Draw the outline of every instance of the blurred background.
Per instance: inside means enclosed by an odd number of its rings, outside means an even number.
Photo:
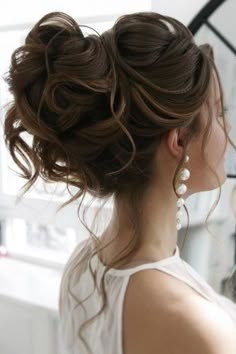
[[[78,201],[57,212],[57,208],[69,197],[64,185],[47,185],[40,181],[19,203],[17,197],[24,182],[16,175],[17,168],[12,162],[4,146],[2,127],[4,116],[4,106],[11,98],[2,76],[8,69],[12,51],[22,44],[27,33],[42,16],[51,11],[63,11],[74,17],[79,24],[92,26],[100,33],[109,28],[120,15],[142,11],[155,11],[165,15],[173,16],[190,28],[198,44],[209,42],[214,48],[216,65],[219,69],[223,85],[225,103],[228,109],[227,116],[232,126],[231,137],[235,142],[236,132],[236,63],[235,59],[236,47],[236,31],[234,19],[236,4],[234,0],[219,1],[189,0],[162,1],[154,0],[121,0],[117,2],[88,0],[80,3],[69,0],[32,2],[24,0],[20,2],[10,0],[2,5],[0,13],[0,129],[0,344],[1,352],[5,354],[62,354],[58,336],[58,301],[60,280],[65,263],[78,242],[88,237],[88,232],[79,219],[77,213]],[[221,200],[208,222],[210,234],[203,225],[206,217],[218,195],[218,190],[191,196],[186,202],[190,217],[189,231],[183,249],[182,257],[200,273],[216,291],[236,301],[233,289],[226,289],[225,284],[236,264],[235,219],[231,204],[232,191],[235,184],[236,165],[235,152],[229,148],[226,158],[225,166],[228,178],[222,188]],[[97,235],[101,234],[111,215],[112,199],[104,208],[99,218],[99,229],[94,230]],[[95,201],[90,207],[85,221],[91,226],[93,217],[101,202]],[[178,246],[182,249],[187,223],[187,217],[178,235]],[[89,194],[83,205],[91,203]],[[89,33],[89,29],[82,29],[84,33]]]

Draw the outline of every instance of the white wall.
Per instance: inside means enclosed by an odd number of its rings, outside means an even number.
[[[0,27],[8,24],[14,25],[24,23],[32,23],[38,20],[47,13],[53,11],[62,11],[67,13],[75,18],[84,18],[82,17],[90,18],[101,17],[105,18],[108,16],[129,13],[139,11],[149,11],[151,7],[151,0],[137,0],[133,1],[121,0],[117,1],[103,0],[98,1],[94,0],[79,1],[71,0],[64,0],[50,1],[46,0],[36,1],[23,0],[19,1],[15,0],[10,0],[4,3],[4,7],[2,6],[0,13]]]
[[[170,1],[164,0],[152,0],[152,11],[155,11],[160,13],[161,14],[176,18],[177,19],[186,25],[188,25],[190,22],[196,15],[199,11],[208,1],[209,0],[188,0],[190,1],[182,0],[174,0]]]

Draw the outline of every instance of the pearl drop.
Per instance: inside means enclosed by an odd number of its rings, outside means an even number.
[[[180,170],[179,177],[181,180],[188,180],[190,176],[190,171],[186,168],[184,168]]]
[[[180,209],[178,212],[177,210],[176,217],[178,218],[182,216],[183,214],[183,213]]]
[[[176,203],[177,207],[182,207],[183,206],[185,202],[183,198],[178,198],[178,199]]]
[[[179,230],[181,229],[182,225],[178,223],[177,225],[176,223],[176,229]]]
[[[187,186],[185,184],[181,184],[177,187],[176,192],[181,195],[185,194],[187,190]]]
[[[188,162],[189,160],[189,156],[187,154],[185,157],[185,162]]]

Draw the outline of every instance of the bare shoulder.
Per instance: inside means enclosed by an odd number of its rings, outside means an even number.
[[[136,273],[130,277],[124,301],[123,312],[123,354],[154,354],[158,353],[167,354],[181,354],[185,353],[192,354],[236,354],[236,327],[227,314],[216,305],[206,300],[199,295],[192,289],[179,280],[165,273],[154,270],[145,270]]]

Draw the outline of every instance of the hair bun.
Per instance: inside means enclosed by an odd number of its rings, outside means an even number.
[[[33,183],[39,175],[49,181],[64,181],[69,182],[70,177],[75,185],[77,180],[83,190],[82,179],[87,185],[90,165],[89,160],[92,153],[97,154],[103,147],[104,138],[96,133],[94,126],[98,123],[100,115],[104,121],[110,116],[108,95],[108,85],[109,65],[106,52],[102,46],[99,36],[90,35],[85,38],[78,25],[70,16],[60,12],[52,12],[41,18],[30,31],[26,37],[25,44],[17,48],[12,54],[10,67],[5,79],[14,98],[11,106],[6,113],[5,126],[5,140],[10,149],[15,161],[22,169],[25,177]],[[33,135],[32,144],[28,145],[22,135],[23,131]],[[112,129],[117,131],[117,124],[112,121]],[[98,139],[97,144],[91,144],[91,139]],[[21,157],[27,163],[26,167],[20,162]],[[32,172],[31,166],[35,167],[35,173]]]

